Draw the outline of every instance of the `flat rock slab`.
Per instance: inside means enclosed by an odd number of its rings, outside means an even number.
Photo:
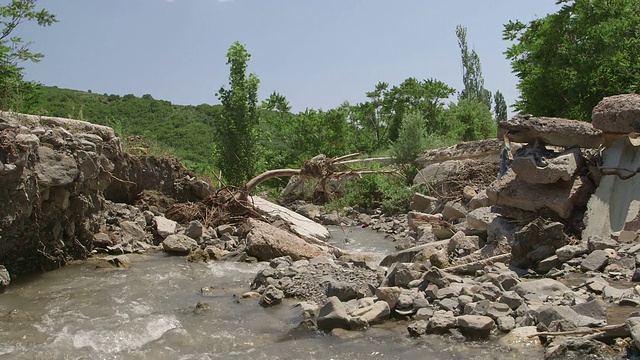
[[[623,94],[614,96],[606,97],[594,107],[592,115],[592,127],[608,132],[623,133],[640,132],[640,94]]]
[[[519,283],[515,286],[513,290],[520,296],[524,296],[528,294],[535,294],[541,296],[562,296],[566,292],[572,291],[569,288],[560,282],[552,279],[540,279],[538,280],[528,281],[524,281]]]
[[[545,144],[567,147],[598,148],[603,142],[602,132],[586,122],[561,118],[543,117],[532,117],[516,116],[512,120],[500,122],[498,126],[498,139],[502,139],[507,130],[510,134],[510,140],[514,142],[525,143],[533,143],[537,140]]]
[[[303,238],[307,239],[326,240],[330,238],[331,236],[328,230],[323,226],[315,222],[310,219],[279,205],[270,202],[262,198],[255,196],[250,198],[256,210],[262,213],[282,220],[290,224],[292,231]]]
[[[490,159],[497,160],[502,147],[500,140],[496,139],[489,139],[485,140],[473,141],[460,143],[449,147],[430,150],[419,155],[416,160],[416,163],[420,164],[424,167],[430,164],[453,160],[476,159]]]
[[[528,211],[538,211],[545,208],[550,209],[556,213],[563,219],[568,219],[576,206],[584,206],[587,202],[594,189],[591,182],[580,177],[576,177],[571,181],[559,181],[553,184],[529,184],[521,177],[510,171],[501,179],[493,182],[487,189],[487,194],[491,202],[496,205],[503,206],[508,206]]]

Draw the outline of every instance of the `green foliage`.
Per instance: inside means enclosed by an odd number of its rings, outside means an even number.
[[[213,169],[211,155],[215,148],[212,140],[215,136],[213,125],[220,116],[221,107],[208,105],[189,106],[173,105],[169,101],[155,100],[149,96],[138,98],[132,95],[123,96],[100,94],[43,86],[35,100],[33,113],[40,115],[74,118],[112,127],[126,142],[129,136],[141,136],[150,144],[157,144],[158,147],[171,148],[174,154],[189,168],[199,173],[211,173]],[[150,154],[159,153],[153,146],[148,149]]]
[[[22,23],[34,21],[41,26],[50,26],[58,20],[46,10],[35,10],[36,0],[12,0],[9,4],[0,6],[0,110],[29,111],[34,103],[39,87],[36,83],[23,81],[23,68],[18,65],[25,61],[38,62],[43,58],[43,54],[31,52],[29,48],[32,42],[25,42],[22,38],[10,35]]]
[[[494,111],[495,119],[497,122],[506,121],[508,115],[506,102],[502,94],[499,90],[495,92],[494,99],[494,105],[495,103]]]
[[[416,158],[426,147],[426,131],[423,117],[421,113],[417,111],[413,111],[404,115],[398,138],[393,144],[391,150],[392,156],[397,163],[404,164],[412,164]]]
[[[226,181],[233,185],[240,185],[255,175],[257,163],[256,140],[256,133],[259,120],[257,105],[258,100],[257,95],[259,80],[254,74],[247,75],[246,71],[250,55],[243,45],[236,41],[229,49],[227,55],[227,65],[230,65],[229,89],[222,88],[216,93],[223,106],[222,116],[217,124],[217,142],[216,163],[219,169],[223,170],[223,175]]]
[[[357,205],[367,208],[376,208],[380,207],[385,213],[400,213],[408,211],[410,202],[416,190],[406,186],[405,181],[401,177],[384,175],[368,175],[358,179],[349,180],[347,187],[348,191],[346,195],[333,201],[327,205],[327,210],[340,209],[346,207],[351,207]]]
[[[525,24],[519,21],[511,21],[504,26],[503,38],[513,43],[504,54],[511,63],[514,72],[520,80],[518,86],[522,97],[514,106],[519,111],[539,115],[571,118],[590,121],[592,109],[603,97],[623,93],[640,92],[640,7],[637,0],[584,0],[576,1],[562,0],[557,3],[565,3],[558,12]]]
[[[450,104],[449,109],[445,115],[446,121],[453,124],[455,137],[463,141],[467,141],[485,139],[495,135],[497,131],[497,124],[493,121],[491,112],[486,106],[486,104],[475,100],[468,99],[464,99],[455,104]]]

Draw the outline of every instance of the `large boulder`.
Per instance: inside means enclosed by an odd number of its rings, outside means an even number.
[[[162,243],[164,250],[168,253],[174,255],[188,255],[190,252],[198,247],[198,245],[196,241],[183,234],[175,234],[167,236]]]
[[[246,237],[247,246],[246,251],[250,256],[254,256],[260,260],[265,261],[284,256],[289,256],[295,261],[305,259],[309,259],[320,256],[328,256],[328,253],[324,251],[317,246],[309,243],[299,237],[284,230],[275,227],[267,223],[249,218],[244,225],[248,230]]]
[[[336,297],[330,297],[324,305],[320,308],[317,320],[317,325],[319,329],[328,332],[336,328],[349,329],[351,328],[350,321],[351,318],[347,312],[344,304]]]
[[[509,131],[511,141],[521,143],[534,143],[537,141],[550,145],[565,147],[597,148],[604,143],[601,131],[593,128],[590,124],[582,121],[548,117],[516,116],[512,120],[500,122],[498,126],[498,138],[502,139],[505,133]]]
[[[591,181],[585,177],[576,176],[571,181],[559,181],[553,184],[529,184],[522,177],[517,176],[514,172],[510,171],[500,179],[493,182],[487,189],[487,194],[491,202],[495,205],[512,207],[528,211],[540,211],[546,208],[551,210],[557,214],[561,219],[568,219],[576,207],[582,206],[586,205],[590,195],[593,193],[594,187]]]
[[[594,107],[592,115],[592,126],[605,132],[624,133],[640,132],[640,94],[624,94],[606,97]]]
[[[462,315],[457,318],[457,324],[463,334],[471,338],[484,338],[488,337],[491,331],[495,327],[495,323],[493,319],[487,316],[475,315]]]

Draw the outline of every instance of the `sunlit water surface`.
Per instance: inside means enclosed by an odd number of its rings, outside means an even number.
[[[237,300],[235,295],[246,292],[253,276],[267,264],[222,263],[189,263],[182,257],[171,257],[161,253],[130,256],[133,266],[125,270],[107,270],[98,268],[91,262],[70,266],[44,274],[18,279],[0,297],[0,358],[16,359],[339,359],[496,359],[541,358],[541,354],[521,354],[498,346],[496,342],[466,342],[448,337],[430,336],[415,339],[407,337],[406,322],[391,321],[363,332],[350,332],[340,336],[312,333],[290,332],[302,319],[298,310],[289,302],[267,309],[259,307],[256,299]],[[333,228],[334,242],[351,251],[371,253],[378,259],[393,250],[393,243],[381,235],[367,229],[351,228]],[[210,303],[210,310],[197,315],[193,309],[198,302]],[[210,286],[214,288],[213,296],[203,296],[199,289]]]

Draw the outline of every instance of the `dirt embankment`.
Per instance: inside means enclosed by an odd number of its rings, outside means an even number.
[[[185,201],[202,199],[208,195],[208,185],[198,181],[176,160],[151,157],[140,157],[123,153],[119,137],[111,128],[75,120],[0,112],[0,204],[0,262],[12,275],[52,269],[63,265],[70,260],[86,257],[92,251],[94,235],[105,221],[101,214],[106,200],[131,203],[135,201],[143,190],[158,190],[173,198]]]

